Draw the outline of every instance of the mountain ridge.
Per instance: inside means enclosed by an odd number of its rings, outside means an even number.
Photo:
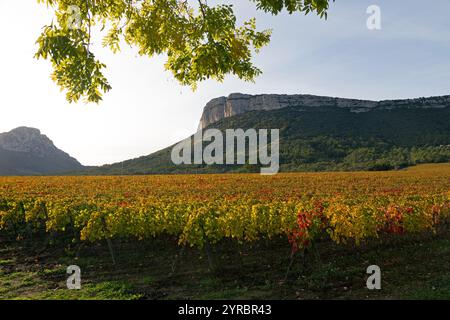
[[[450,162],[450,95],[440,97],[396,100],[385,100],[381,102],[373,102],[361,111],[361,100],[347,101],[347,105],[342,106],[341,100],[329,98],[332,103],[321,105],[318,99],[314,105],[300,105],[250,110],[243,108],[243,112],[232,115],[218,117],[206,126],[200,120],[199,129],[216,128],[220,130],[233,129],[258,129],[279,128],[281,145],[280,150],[281,171],[343,171],[366,170],[386,170],[397,169],[421,163]],[[173,146],[169,147],[145,156],[95,168],[86,174],[156,174],[242,172],[259,172],[259,166],[237,166],[175,165],[171,162],[170,153]],[[223,106],[225,97],[215,99]],[[286,98],[293,97],[286,95],[275,95]]]
[[[202,129],[223,119],[251,111],[264,111],[281,109],[289,107],[332,107],[345,108],[355,113],[366,112],[377,109],[412,108],[444,108],[450,106],[450,95],[408,99],[384,100],[379,101],[332,97],[311,95],[307,94],[296,94],[292,95],[284,94],[264,94],[254,95],[238,93],[232,93],[227,97],[223,96],[210,100],[204,108],[198,128]]]
[[[281,171],[329,171],[378,170],[397,169],[421,163],[442,162],[450,162],[450,96],[410,99],[377,101],[324,97],[308,95],[256,95],[232,94],[227,97],[221,97],[211,100],[206,106],[199,124],[199,129],[216,128],[220,130],[233,129],[258,129],[279,128],[281,145],[280,150]],[[183,165],[177,166],[172,163],[170,156],[173,145],[148,155],[116,163],[94,167],[83,167],[78,161],[56,147],[50,139],[35,128],[21,127],[0,134],[0,175],[82,174],[91,175],[201,173],[242,172],[259,172],[259,166],[240,165],[230,166]]]
[[[0,175],[33,175],[60,174],[68,171],[81,170],[84,168],[77,160],[65,152],[57,148],[51,140],[38,129],[29,127],[22,126],[0,134]]]

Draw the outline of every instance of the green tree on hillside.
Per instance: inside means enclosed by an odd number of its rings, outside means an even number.
[[[110,90],[110,86],[102,71],[106,66],[96,58],[90,47],[92,31],[97,27],[104,33],[103,46],[108,47],[115,53],[120,50],[121,43],[136,47],[141,55],[151,56],[164,54],[168,57],[165,66],[181,84],[191,86],[194,90],[198,82],[210,78],[221,82],[228,73],[247,81],[253,81],[262,71],[252,64],[252,55],[270,42],[271,30],[257,31],[255,19],[250,19],[238,27],[232,5],[223,4],[212,6],[205,0],[36,0],[55,9],[55,21],[45,27],[37,41],[39,47],[35,57],[51,60],[53,68],[52,78],[61,89],[67,92],[66,98],[70,102],[76,102],[82,98],[87,102],[99,102],[102,98],[102,94]],[[285,10],[290,13],[299,12],[307,14],[311,12],[325,19],[330,0],[252,0],[259,10],[275,15]]]

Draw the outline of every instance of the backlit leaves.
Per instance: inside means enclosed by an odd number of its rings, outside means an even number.
[[[252,64],[252,55],[270,42],[271,30],[257,31],[255,19],[250,19],[241,25],[237,24],[232,5],[210,5],[204,0],[191,1],[185,0],[37,0],[55,9],[56,23],[45,27],[37,42],[39,46],[36,57],[50,60],[54,69],[52,78],[62,90],[67,90],[67,101],[76,102],[82,98],[87,102],[100,102],[102,94],[112,89],[102,72],[106,66],[96,59],[91,47],[91,33],[95,26],[99,26],[103,35],[102,45],[115,53],[119,51],[122,43],[138,48],[139,55],[151,56],[163,54],[168,58],[165,66],[182,85],[191,86],[194,90],[199,82],[207,79],[224,80],[226,75],[232,74],[246,81],[253,81],[262,71]],[[259,9],[276,15],[284,9],[290,13],[297,12],[314,12],[323,18],[328,8],[328,0],[253,0]],[[79,8],[79,25],[73,29],[73,6]]]

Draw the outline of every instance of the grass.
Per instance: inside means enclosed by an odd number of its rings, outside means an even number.
[[[116,265],[112,265],[107,244],[95,244],[84,246],[77,258],[75,247],[69,248],[59,245],[50,246],[39,255],[37,248],[45,242],[35,238],[33,242],[0,240],[0,299],[7,299],[450,299],[450,232],[447,227],[439,233],[408,237],[400,241],[393,238],[355,248],[351,245],[339,246],[328,241],[318,243],[317,247],[320,257],[310,254],[305,262],[300,256],[296,258],[290,273],[285,282],[290,251],[286,239],[278,239],[239,246],[226,242],[219,244],[212,253],[216,270],[210,271],[207,257],[203,251],[188,248],[182,251],[172,239],[157,239],[153,241],[136,242],[115,240],[113,244],[116,257]],[[367,267],[373,264],[380,265],[382,272],[382,290],[371,291],[366,288]],[[82,290],[67,290],[66,285],[67,276],[66,267],[74,264],[81,267]]]

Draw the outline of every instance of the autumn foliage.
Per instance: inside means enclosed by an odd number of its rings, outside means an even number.
[[[413,233],[432,232],[450,220],[450,165],[425,165],[414,169],[397,172],[343,173],[308,173],[280,174],[270,177],[252,174],[198,175],[108,177],[0,177],[0,235],[21,238],[47,233],[72,237],[77,241],[96,241],[114,238],[122,238],[142,240],[163,236],[175,237],[180,244],[202,248],[206,243],[213,244],[228,238],[241,243],[283,237],[287,237],[294,253],[321,239],[342,243],[351,242],[357,244],[379,238],[386,234],[404,235]]]

